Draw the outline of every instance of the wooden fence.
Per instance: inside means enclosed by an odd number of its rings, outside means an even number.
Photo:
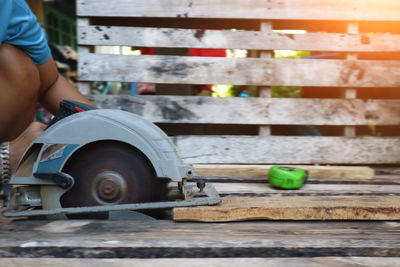
[[[107,108],[119,108],[136,113],[158,124],[170,134],[186,163],[237,163],[332,164],[400,164],[400,128],[400,95],[396,90],[400,85],[400,2],[396,0],[231,0],[120,0],[111,2],[106,0],[77,0],[79,57],[79,75],[81,91],[89,93],[89,81],[104,81],[143,82],[169,86],[205,84],[224,84],[248,86],[258,86],[260,97],[240,98],[220,98],[193,96],[126,96],[93,95],[89,97],[99,106]],[[222,49],[247,49],[249,57],[240,58],[193,57],[178,55],[115,55],[94,53],[92,47],[99,45],[166,48],[173,49],[201,48]],[[271,86],[298,86],[315,93],[314,98],[271,98]],[[316,57],[305,59],[273,59],[273,50],[310,50],[314,55],[336,53],[335,59],[323,59]],[[327,134],[323,136],[294,136],[284,129],[302,125],[340,129],[342,134]],[[391,128],[395,133],[376,136],[376,127]],[[305,34],[297,34],[275,31],[285,29],[302,29]],[[370,100],[366,92],[379,92],[386,96]],[[322,98],[323,92],[333,93],[336,98]],[[274,130],[280,128],[278,136]]]

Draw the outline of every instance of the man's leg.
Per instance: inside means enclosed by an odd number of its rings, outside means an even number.
[[[21,50],[13,46],[3,43],[0,47],[0,142],[9,141],[18,137],[28,126],[32,122],[38,97],[40,85],[39,73],[37,68],[34,64],[30,57]]]
[[[7,44],[0,45],[0,142],[10,141],[10,156],[11,170],[13,170],[19,159],[28,145],[38,136],[40,135],[46,126],[37,122],[31,123],[33,119],[40,86],[39,72],[29,56],[17,48]]]

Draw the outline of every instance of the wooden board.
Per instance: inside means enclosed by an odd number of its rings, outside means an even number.
[[[351,178],[347,179],[343,178],[308,178],[307,184],[339,184],[343,185],[347,184],[358,185],[366,184],[373,185],[400,185],[400,180],[398,177],[394,177],[390,175],[375,175],[374,179],[357,179]],[[219,177],[213,176],[197,176],[195,177],[200,178],[210,183],[267,183],[266,177],[231,177],[217,176]]]
[[[79,63],[79,80],[84,81],[111,81],[186,84],[222,84],[272,86],[324,86],[347,87],[400,87],[400,61],[366,60],[354,61],[356,60],[292,59],[235,58],[198,57],[142,55],[138,56],[81,53]]]
[[[348,51],[371,52],[385,51],[386,52],[398,52],[400,49],[398,45],[400,38],[400,34],[347,34],[325,33],[287,34],[276,32],[245,31],[184,29],[166,28],[102,26],[78,26],[78,43],[81,45],[109,45],[143,47],[169,47],[192,48],[208,48],[270,50],[294,50],[317,51],[332,51],[343,52]]]
[[[312,99],[290,98],[236,98],[232,97],[224,98],[219,98],[188,96],[148,96],[106,95],[89,95],[89,99],[102,108],[122,109],[137,114],[155,123],[199,123],[220,124],[289,125],[400,125],[400,100],[373,100],[351,99]]]
[[[257,177],[266,178],[268,174],[269,170],[272,165],[228,165],[220,164],[216,165],[206,164],[196,164],[192,166],[195,168],[197,176],[212,176],[235,177]],[[374,178],[374,171],[371,167],[353,166],[321,166],[299,165],[286,165],[286,166],[306,169],[308,172],[308,178],[328,178],[335,179],[333,178],[344,179],[370,179]]]
[[[399,196],[328,196],[324,197],[320,196],[300,196],[292,197],[289,196],[285,197],[238,197],[222,198],[222,202],[216,206],[209,206],[181,208],[174,208],[173,213],[174,221],[226,222],[231,221],[260,220],[400,220],[400,200]]]
[[[0,258],[0,266],[35,266],[50,267],[54,266],[63,267],[79,267],[83,266],[90,267],[106,266],[113,267],[129,267],[133,266],[150,267],[180,266],[181,267],[187,266],[194,267],[224,267],[228,265],[232,267],[255,266],[288,266],[309,267],[324,266],[329,267],[346,266],[381,267],[395,266],[399,263],[399,258],[393,257],[317,257],[303,258],[299,257],[295,258],[291,258],[201,258],[174,258],[170,259],[166,258],[158,259],[85,259],[51,258]]]
[[[170,17],[174,18],[178,17],[189,18],[225,18],[248,19],[277,19],[300,20],[368,20],[373,21],[377,20],[384,21],[400,21],[400,14],[396,11],[400,9],[400,3],[396,0],[355,0],[351,1],[341,0],[326,0],[322,1],[318,0],[289,0],[283,1],[275,0],[271,0],[267,2],[262,0],[249,0],[245,1],[229,0],[221,0],[217,1],[211,0],[190,1],[180,0],[137,0],[133,2],[129,0],[120,0],[117,5],[110,5],[108,0],[77,0],[77,16],[133,17]]]
[[[258,181],[259,183],[254,182],[250,183],[243,182],[239,183],[218,183],[214,182],[212,183],[221,196],[251,196],[255,197],[268,196],[318,196],[322,197],[327,196],[359,195],[377,195],[382,196],[386,195],[397,196],[400,203],[400,185],[386,184],[382,185],[366,184],[320,184],[306,183],[300,190],[283,190],[274,188],[266,182]]]
[[[261,137],[255,136],[178,136],[173,139],[183,160],[187,163],[201,163],[236,164],[240,163],[255,164],[353,164],[359,165],[374,164],[396,164],[400,163],[400,139],[395,137],[300,137],[278,136]]]
[[[253,177],[240,177],[240,167],[237,174],[229,175],[233,168],[227,171],[220,174],[227,174],[223,177],[205,177],[207,181],[212,183],[222,198],[222,204],[211,207],[204,207],[181,209],[174,210],[174,218],[180,221],[181,215],[196,221],[221,221],[264,220],[360,220],[384,218],[388,216],[398,220],[400,213],[400,189],[397,182],[398,176],[389,176],[385,178],[362,180],[319,178],[310,178],[302,188],[297,190],[284,190],[271,187],[265,178]],[[206,171],[211,172],[212,168],[207,168]],[[215,169],[218,174],[218,164]]]
[[[194,223],[176,223],[168,221],[90,221],[86,220],[72,221],[19,221],[3,227],[0,233],[0,257],[98,258],[187,258],[218,257],[290,257],[345,256],[392,257],[400,257],[400,242],[399,236],[400,224],[395,222],[258,222],[192,224]]]

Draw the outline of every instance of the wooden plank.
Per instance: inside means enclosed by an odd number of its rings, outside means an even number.
[[[146,55],[136,56],[101,54],[80,54],[79,67],[79,79],[85,81],[113,81],[188,84],[224,84],[269,86],[324,86],[347,87],[400,87],[400,61],[368,60],[355,61],[351,60],[295,59],[232,58],[200,57],[170,56],[152,56]]]
[[[213,0],[188,1],[184,0],[137,0],[133,2],[129,0],[119,0],[117,5],[110,5],[108,0],[77,0],[77,16],[133,17],[170,17],[174,18],[178,17],[189,18],[225,18],[248,19],[277,19],[300,20],[339,20],[398,21],[400,20],[400,16],[397,11],[400,9],[400,3],[395,0],[356,0],[352,1],[340,0],[327,0],[323,1],[315,0],[287,0],[283,1],[275,0],[271,0],[267,2],[262,0],[249,0],[245,1],[231,0],[221,0],[217,1]]]
[[[91,86],[89,82],[80,82],[77,84],[77,88],[82,94],[86,95],[91,93]],[[84,46],[80,45],[78,47],[78,52],[79,56],[89,53],[90,49],[88,46]],[[85,18],[78,18],[77,21],[78,27],[84,27],[89,25],[89,19]]]
[[[357,98],[357,89],[355,88],[345,88],[344,91],[344,97],[347,99],[353,99]],[[358,34],[359,32],[359,24],[357,23],[351,22],[347,24],[347,32],[350,34]],[[355,137],[356,135],[356,127],[352,126],[348,126],[344,127],[344,136],[349,137]],[[358,57],[358,53],[347,53],[346,55],[346,59],[348,60],[352,60],[356,61]]]
[[[257,88],[258,94],[259,97],[264,98],[271,98],[272,96],[272,88],[269,86],[262,86]],[[273,25],[271,21],[264,21],[260,22],[260,31],[264,34],[268,33],[267,34],[272,32]],[[271,129],[270,125],[260,125],[258,128],[258,135],[261,136],[266,137],[271,135]],[[269,59],[273,58],[273,51],[269,50],[265,50],[261,51],[256,51],[257,54],[258,52],[258,57],[260,58]]]
[[[350,179],[339,178],[341,179],[335,178],[310,178],[307,180],[307,184],[342,184],[340,185],[347,184],[358,185],[362,184],[377,185],[400,185],[400,180],[398,176],[386,175],[377,175],[372,179],[354,179],[348,178]],[[265,177],[232,177],[210,176],[196,176],[196,178],[200,178],[209,183],[250,183],[265,184],[268,182]]]
[[[196,164],[192,166],[195,168],[197,176],[212,176],[235,177],[259,177],[266,178],[268,174],[269,170],[272,165],[236,165],[220,164],[214,165],[208,164]],[[299,165],[285,165],[291,167],[302,168],[308,171],[308,178],[323,178],[352,179],[374,179],[374,171],[371,167],[355,166],[321,166]]]
[[[187,96],[164,96],[90,95],[89,99],[102,108],[122,109],[139,115],[155,123],[189,123],[266,125],[270,124],[283,125],[400,125],[400,100],[325,99],[276,98],[218,98]]]
[[[374,195],[384,196],[387,195],[396,196],[400,199],[400,185],[382,185],[360,184],[312,184],[306,183],[300,190],[287,190],[277,189],[266,183],[213,183],[218,193],[223,196],[255,196],[259,197],[264,196],[319,196],[322,198],[326,196],[359,195],[357,196]]]
[[[383,184],[400,184],[400,181],[399,176],[389,175],[382,174],[378,174],[377,176],[376,174],[373,180],[373,183],[378,182],[376,183]]]
[[[228,265],[232,267],[253,266],[287,266],[310,267],[322,266],[331,267],[343,266],[345,265],[350,266],[379,267],[396,266],[400,259],[396,257],[312,257],[306,258],[296,257],[290,258],[200,258],[174,258],[170,259],[166,258],[158,259],[88,259],[54,258],[0,258],[0,266],[37,266],[50,267],[54,266],[63,267],[79,267],[83,266],[90,267],[106,266],[113,267],[130,267],[132,266],[153,267],[178,266],[183,267],[187,266],[194,267],[223,267]]]
[[[260,220],[400,220],[400,202],[398,196],[331,196],[327,197],[315,196],[288,196],[284,197],[236,197],[222,198],[221,204],[214,206],[188,207],[182,208],[174,208],[173,213],[174,221],[226,222],[231,221]]]
[[[398,45],[400,38],[399,34],[349,34],[325,33],[287,34],[276,32],[245,31],[184,29],[168,28],[131,27],[105,26],[78,26],[78,43],[82,45],[109,45],[143,47],[168,47],[191,48],[234,49],[273,50],[293,50],[345,52],[349,51],[368,52],[398,52],[400,49]]]
[[[399,231],[400,224],[395,222],[283,222],[245,222],[238,224],[226,223],[210,224],[176,223],[169,221],[101,221],[97,220],[89,221],[85,220],[75,221],[31,221],[14,222],[2,228],[0,232],[0,257],[7,257],[93,258],[178,258],[224,257],[277,257],[355,256],[382,257],[400,257]]]
[[[400,176],[400,168],[399,168],[395,166],[377,166],[373,168],[375,170],[377,174],[382,175],[399,176]]]
[[[178,136],[174,140],[183,159],[187,163],[220,163],[235,164],[239,163],[256,164],[353,164],[361,165],[374,164],[396,164],[400,163],[400,139],[393,137],[357,137],[353,138],[339,137],[296,137],[274,136],[263,138],[255,136]]]

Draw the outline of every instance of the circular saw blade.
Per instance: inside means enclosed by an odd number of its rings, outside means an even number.
[[[147,158],[139,151],[126,144],[108,141],[90,144],[74,154],[68,161],[63,171],[74,177],[75,182],[74,186],[61,197],[60,202],[62,207],[78,207],[102,205],[108,205],[132,203],[141,203],[153,201],[158,201],[166,199],[168,194],[167,183],[164,179],[157,178],[153,167]],[[107,218],[108,213],[88,213],[90,214],[69,215],[70,218]]]

